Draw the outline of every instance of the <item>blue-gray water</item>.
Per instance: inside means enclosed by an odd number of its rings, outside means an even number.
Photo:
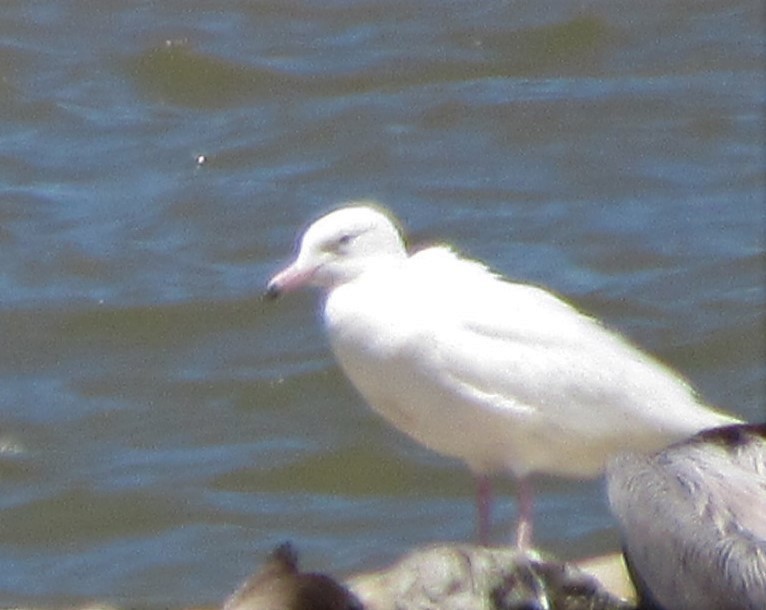
[[[306,566],[340,572],[380,565],[414,545],[441,539],[471,540],[474,522],[471,481],[462,466],[427,453],[388,428],[368,411],[336,370],[318,324],[316,295],[304,294],[271,305],[259,301],[266,279],[290,257],[299,228],[342,200],[374,196],[397,212],[415,243],[444,240],[507,275],[550,286],[682,371],[708,400],[750,420],[764,419],[766,290],[764,286],[764,14],[758,0],[535,2],[166,1],[4,0],[0,6],[0,353],[0,605],[97,598],[155,606],[216,602],[253,568],[273,545],[289,537],[302,549]],[[617,548],[600,483],[544,482],[539,496],[537,542],[567,558]],[[507,539],[514,517],[511,486],[504,485],[496,536]]]

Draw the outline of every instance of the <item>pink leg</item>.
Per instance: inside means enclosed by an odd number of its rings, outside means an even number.
[[[486,475],[476,475],[476,484],[477,488],[476,495],[476,501],[478,521],[477,525],[478,531],[478,540],[480,545],[488,547],[491,521],[492,488],[490,478]]]
[[[518,518],[517,523],[516,544],[517,548],[523,551],[529,549],[532,541],[533,521],[533,499],[534,493],[530,481],[525,476],[517,480]]]

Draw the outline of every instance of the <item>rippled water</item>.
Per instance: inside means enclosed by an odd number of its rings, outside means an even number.
[[[409,229],[412,243],[446,240],[505,274],[549,286],[626,333],[687,375],[708,399],[748,419],[764,419],[765,360],[764,79],[763,8],[756,0],[683,2],[270,2],[5,0],[0,7],[0,361],[0,604],[98,598],[149,605],[215,602],[236,585],[274,544],[290,537],[303,549],[306,565],[342,572],[381,564],[417,543],[472,537],[473,491],[464,467],[419,449],[370,414],[337,371],[317,322],[315,294],[300,295],[273,305],[259,301],[266,279],[291,256],[297,230],[339,201],[373,196],[391,207]],[[542,547],[569,557],[617,548],[600,483],[542,481],[537,536]],[[514,518],[511,486],[506,485],[496,537],[506,537]]]

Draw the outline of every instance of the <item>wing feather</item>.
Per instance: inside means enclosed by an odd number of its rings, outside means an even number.
[[[686,381],[660,362],[643,353],[628,341],[549,292],[535,286],[506,282],[476,262],[462,260],[446,248],[434,248],[412,257],[413,284],[429,286],[426,308],[441,311],[432,318],[427,350],[415,350],[418,361],[410,364],[430,369],[432,376],[439,373],[486,407],[539,414],[534,420],[547,426],[562,422],[566,427],[590,435],[624,435],[627,430],[639,436],[643,430],[654,436],[664,428],[674,437],[718,422],[717,416],[702,406]],[[436,267],[443,269],[434,279]]]
[[[414,255],[402,266],[366,276],[332,291],[324,312],[334,350],[345,372],[369,403],[392,423],[430,448],[480,464],[491,461],[521,464],[516,471],[533,470],[591,475],[601,468],[606,457],[618,449],[652,450],[705,427],[730,422],[701,406],[685,381],[614,333],[550,293],[536,287],[504,281],[480,264],[459,258],[447,248],[436,247]]]

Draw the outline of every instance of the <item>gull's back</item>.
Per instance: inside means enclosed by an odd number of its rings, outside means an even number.
[[[540,472],[573,476],[598,476],[610,456],[621,450],[653,451],[702,429],[736,421],[702,405],[686,382],[672,371],[555,296],[537,287],[503,281],[479,263],[462,259],[445,247],[430,248],[394,264],[371,271],[329,292],[324,315],[335,354],[348,377],[373,408],[400,429],[436,451],[464,459],[477,473],[508,469],[518,475]]]

